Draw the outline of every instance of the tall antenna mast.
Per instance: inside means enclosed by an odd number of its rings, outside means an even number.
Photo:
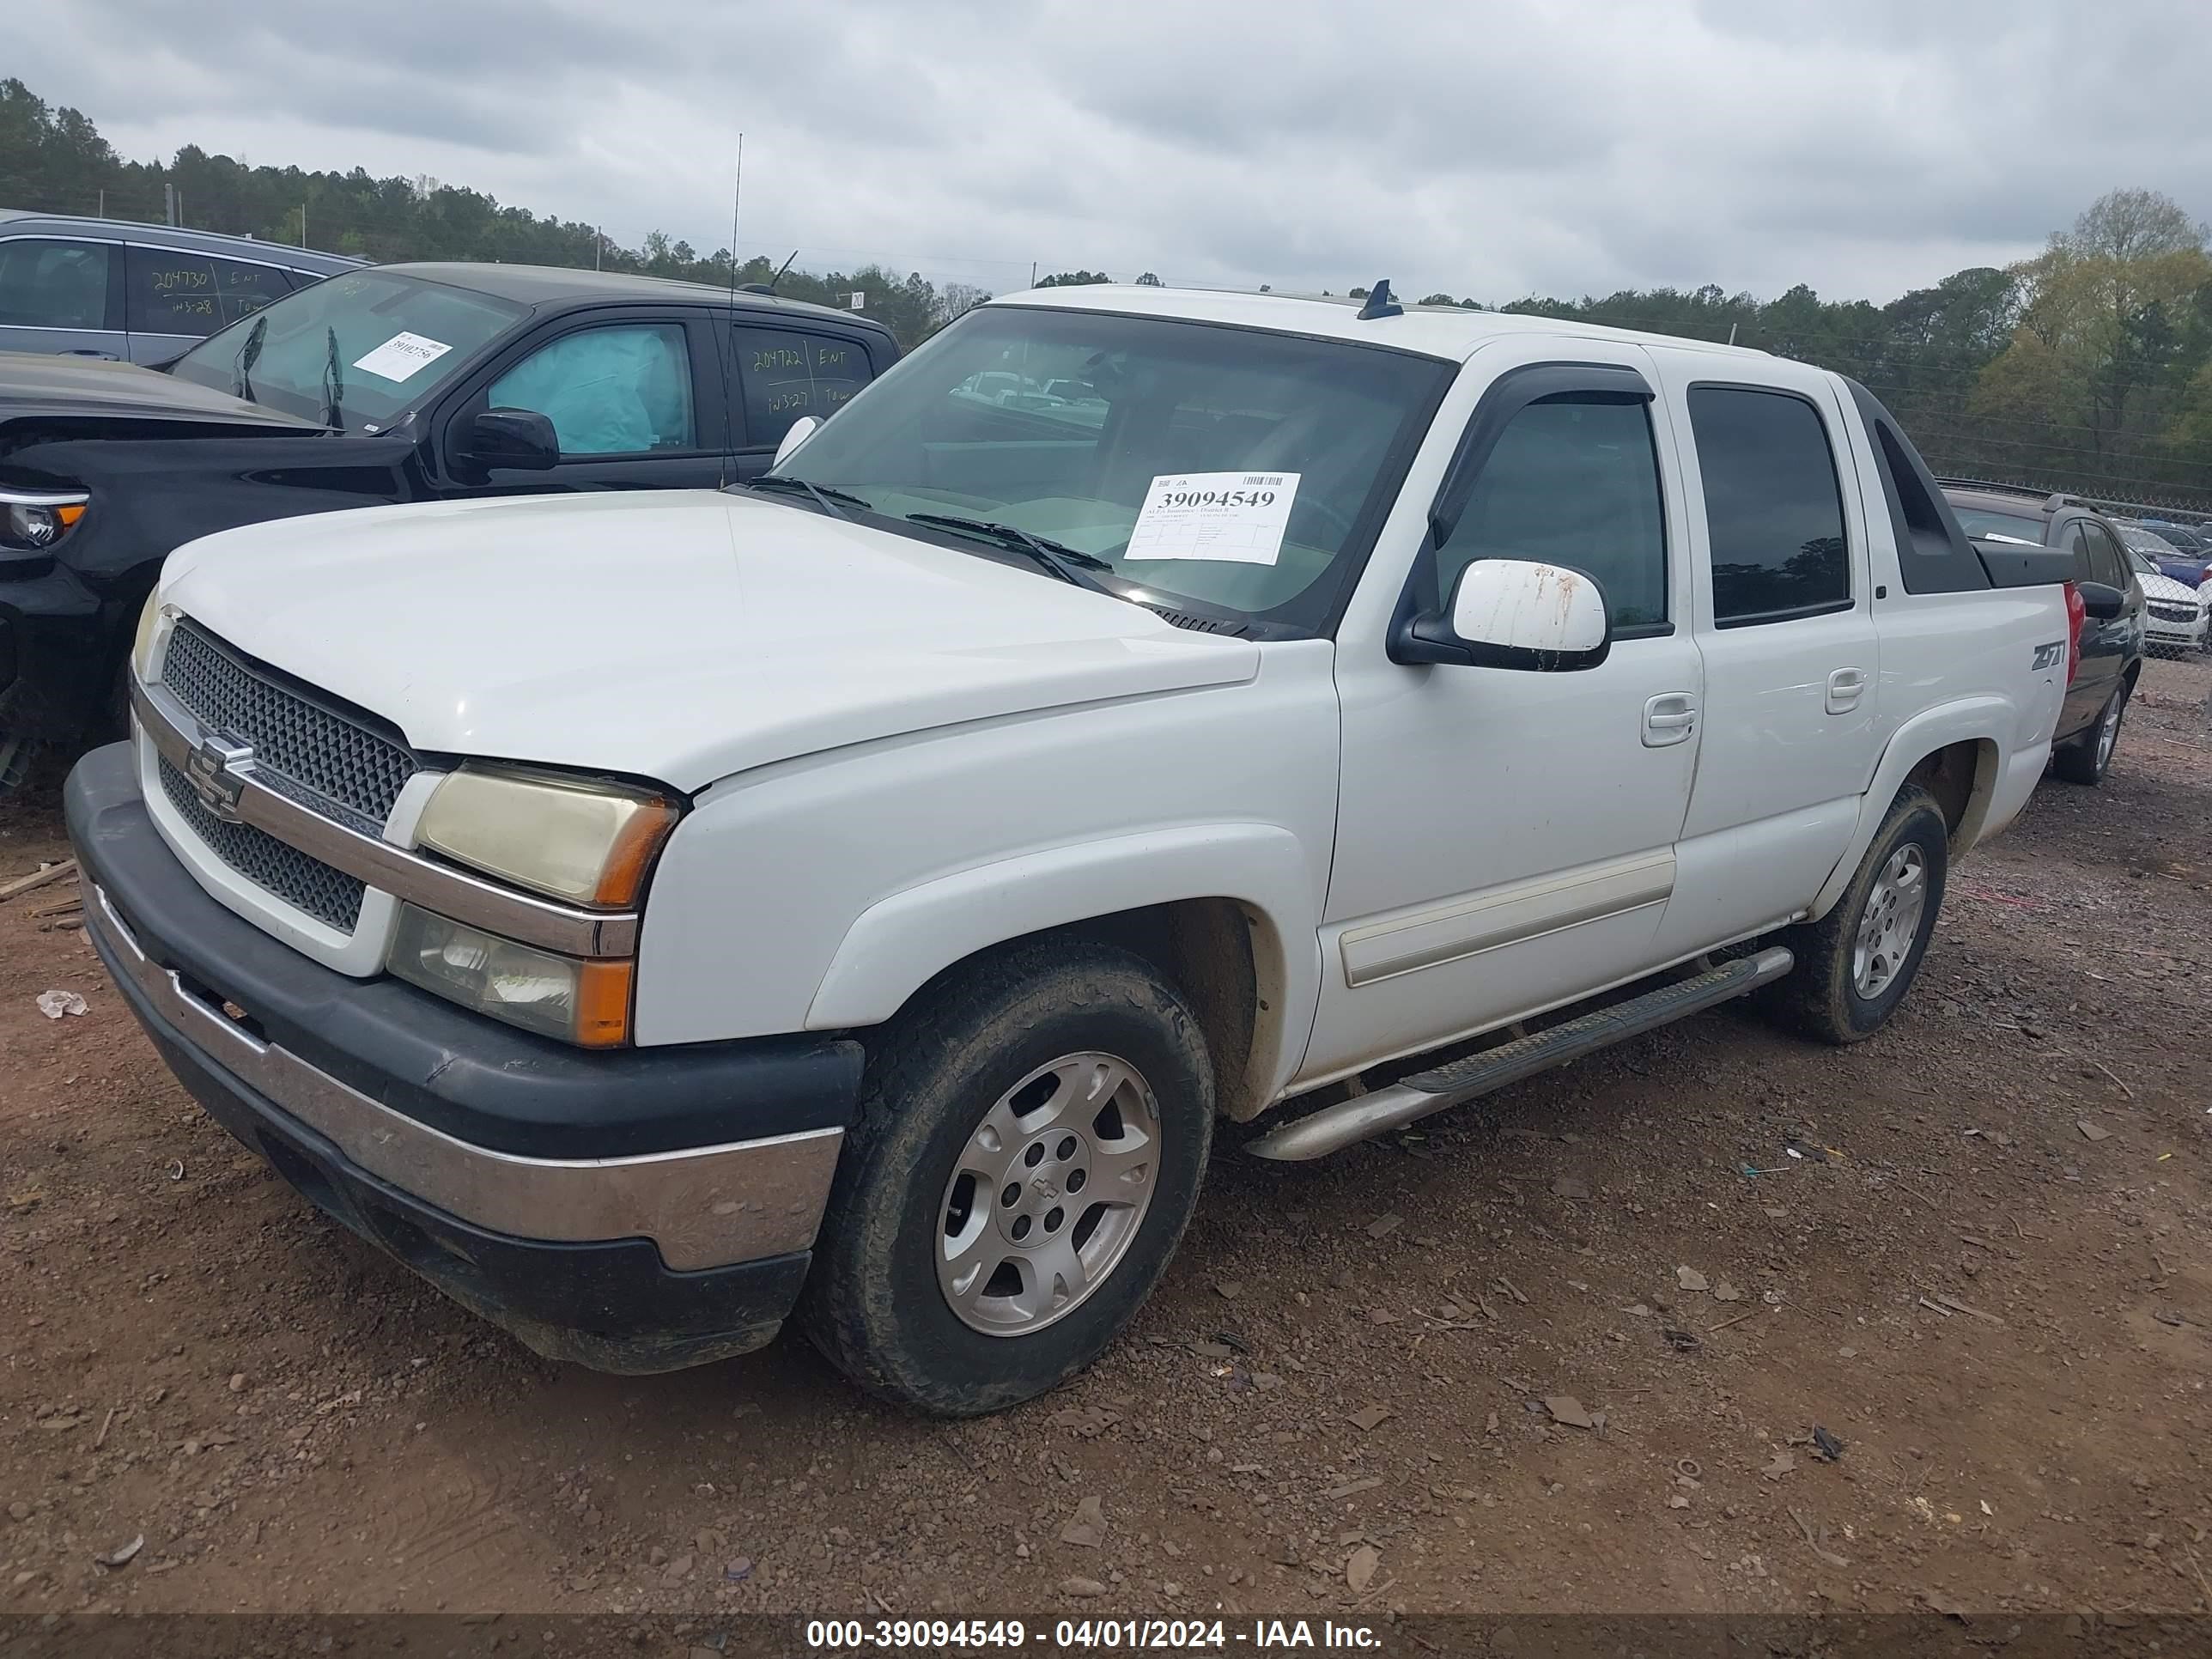
[[[742,184],[742,157],[744,136],[741,131],[738,136],[733,180],[731,282],[732,305],[734,313],[738,263],[738,243]]]
[[[735,335],[740,259],[738,246],[742,185],[742,158],[744,135],[738,132],[733,173],[732,229],[730,247],[729,288],[730,316],[725,330],[729,349],[724,365],[725,430],[723,435],[723,457],[718,487],[727,487],[730,459],[738,444],[736,383],[739,353]]]

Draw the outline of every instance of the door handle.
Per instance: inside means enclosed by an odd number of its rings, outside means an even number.
[[[118,361],[116,354],[94,349],[71,349],[61,354],[82,356],[106,361]]]
[[[1855,667],[1836,669],[1829,676],[1826,682],[1826,712],[1831,714],[1845,714],[1854,709],[1867,684],[1867,678],[1863,672]]]
[[[1689,693],[1661,694],[1647,700],[1644,708],[1642,741],[1645,747],[1668,746],[1686,741],[1694,730],[1697,715],[1695,700]]]

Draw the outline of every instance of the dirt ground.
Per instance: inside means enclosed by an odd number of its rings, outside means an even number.
[[[0,906],[0,1613],[126,1610],[783,1612],[800,1614],[1590,1610],[2212,1611],[2212,665],[2153,663],[2104,789],[2045,782],[2019,825],[1959,869],[1919,987],[1887,1031],[1845,1052],[1803,1046],[1723,1010],[1320,1165],[1269,1165],[1224,1147],[1188,1241],[1133,1334],[1060,1395],[999,1419],[948,1426],[862,1400],[797,1340],[709,1370],[621,1380],[542,1362],[319,1216],[197,1109],[137,1031],[51,886]],[[0,882],[64,854],[52,791],[0,816]],[[48,1020],[33,1000],[50,988],[82,994],[88,1013]]]

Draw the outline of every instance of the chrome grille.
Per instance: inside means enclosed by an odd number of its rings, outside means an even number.
[[[350,933],[358,923],[365,888],[362,883],[251,825],[223,821],[207,809],[184,774],[165,757],[159,761],[160,781],[167,798],[189,827],[226,865],[285,902],[342,932]]]
[[[179,621],[170,635],[160,675],[162,683],[206,727],[252,745],[256,769],[273,785],[310,807],[336,806],[345,810],[331,816],[367,819],[356,827],[379,832],[419,762],[396,735],[378,732],[368,724],[302,695],[222,643],[189,618]]]
[[[2169,602],[2153,601],[2148,603],[2148,608],[2150,615],[2160,619],[2182,623],[2192,623],[2197,619],[2197,611],[2196,606]]]

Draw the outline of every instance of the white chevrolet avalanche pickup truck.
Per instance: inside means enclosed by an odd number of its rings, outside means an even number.
[[[1753,993],[1810,1036],[1844,1043],[1878,1029],[1912,984],[1954,859],[2016,815],[2044,769],[2073,659],[2065,555],[1968,541],[1906,437],[1862,386],[1765,354],[1521,316],[1103,286],[1023,295],[970,312],[834,415],[784,433],[775,473],[742,489],[404,506],[245,526],[180,548],[147,607],[133,654],[134,735],[80,762],[66,796],[95,945],[171,1066],[206,1109],[318,1205],[544,1353],[616,1370],[661,1370],[758,1346],[789,1317],[864,1387],[939,1413],[986,1412],[1048,1390],[1099,1354],[1157,1283],[1195,1206],[1218,1118],[1266,1158],[1316,1157],[1726,998]],[[732,407],[805,407],[805,365],[750,363],[784,388]]]

